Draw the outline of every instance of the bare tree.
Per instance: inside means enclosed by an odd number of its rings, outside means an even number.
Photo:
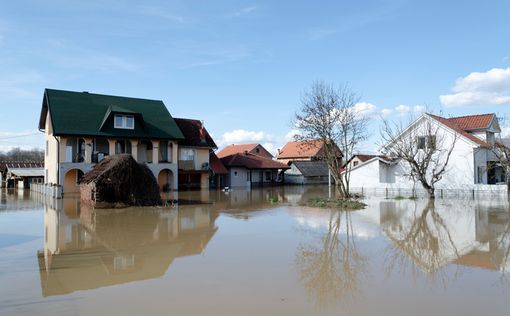
[[[344,158],[350,157],[361,143],[368,138],[367,128],[368,120],[367,116],[360,112],[355,110],[355,105],[361,99],[346,85],[336,88],[332,85],[319,81],[313,83],[309,90],[305,91],[301,101],[301,109],[295,114],[294,123],[299,132],[295,139],[312,143],[320,140],[324,145],[324,157],[335,182],[336,187],[342,197],[350,197],[349,183],[350,179],[350,170],[342,171],[342,161],[339,157],[339,148]]]
[[[453,126],[448,129],[442,129],[440,123],[444,124],[447,120],[443,118],[429,114],[424,114],[422,117],[410,124],[403,125],[402,122],[395,123],[383,119],[383,125],[381,131],[382,139],[385,144],[382,151],[391,158],[405,162],[408,168],[407,175],[411,181],[420,183],[427,192],[430,198],[435,198],[435,184],[441,180],[443,176],[447,171],[447,167],[452,153],[459,135],[458,129]]]
[[[503,171],[506,177],[507,193],[507,197],[510,201],[510,140],[506,141],[500,138],[495,144],[493,148],[493,152],[496,159]]]

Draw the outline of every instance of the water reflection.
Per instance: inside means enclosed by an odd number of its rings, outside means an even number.
[[[502,278],[506,278],[506,274],[509,264],[509,249],[510,227],[508,207],[494,206],[491,201],[454,201],[450,202],[438,201],[420,200],[416,201],[380,201],[380,223],[382,232],[390,240],[390,245],[387,249],[385,265],[388,278],[391,274],[404,275],[408,273],[414,278],[419,275],[418,271],[425,272],[428,279],[445,287],[459,276],[459,270],[453,273],[444,268],[451,263],[456,267],[475,267],[500,271]]]
[[[179,257],[200,254],[217,230],[214,223],[217,216],[206,204],[169,209],[145,208],[132,208],[120,210],[100,210],[80,209],[77,199],[64,199],[58,208],[45,207],[44,221],[45,225],[45,234],[44,249],[38,252],[42,292],[44,296],[64,294],[76,291],[96,288],[123,283],[160,277],[166,272],[173,261]]]
[[[312,244],[301,244],[298,248],[296,258],[299,278],[311,298],[319,308],[324,308],[347,298],[354,298],[359,294],[362,280],[366,273],[368,258],[359,252],[355,235],[355,227],[352,222],[352,212],[331,211],[327,225],[327,231],[318,238],[317,242]]]

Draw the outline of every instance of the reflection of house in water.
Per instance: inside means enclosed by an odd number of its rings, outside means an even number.
[[[217,215],[207,206],[188,206],[177,209],[157,209],[151,208],[108,211],[79,210],[76,200],[65,199],[57,210],[49,207],[45,208],[45,235],[44,250],[38,252],[42,292],[44,296],[57,295],[129,282],[160,277],[165,274],[173,260],[179,257],[201,254],[217,229],[214,224]]]
[[[380,203],[380,220],[382,231],[394,246],[393,259],[401,255],[407,256],[418,267],[429,274],[435,272],[447,264],[454,263],[459,265],[472,266],[504,271],[508,263],[508,241],[510,233],[510,227],[508,207],[491,207],[491,201],[456,201],[447,204],[440,202],[431,205],[425,200],[417,201],[384,201]],[[394,263],[402,261],[389,259]]]

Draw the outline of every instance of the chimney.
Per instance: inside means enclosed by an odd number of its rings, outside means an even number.
[[[244,153],[246,155],[248,155],[248,150],[245,150]]]
[[[277,149],[277,154],[280,155],[281,150],[279,149]]]

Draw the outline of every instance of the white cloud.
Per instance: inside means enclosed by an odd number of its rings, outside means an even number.
[[[220,146],[224,146],[232,144],[249,143],[253,143],[270,142],[273,140],[273,136],[269,134],[262,131],[249,131],[242,129],[237,129],[224,133],[218,143]]]
[[[366,102],[359,102],[354,105],[354,111],[363,115],[370,115],[374,113],[376,111],[377,107],[373,104]]]
[[[381,110],[381,115],[384,117],[386,117],[392,114],[393,111],[394,110],[385,108]]]
[[[284,138],[286,141],[290,141],[294,139],[295,136],[300,134],[300,131],[297,129],[291,129],[284,137]]]
[[[425,107],[420,105],[412,106],[404,105],[402,104],[395,107],[395,111],[399,113],[400,115],[411,114],[409,113],[419,114],[425,112]]]
[[[393,111],[391,109],[387,109],[387,108],[380,109],[375,105],[371,103],[367,102],[359,102],[355,104],[353,108],[355,112],[359,113],[365,116],[374,117],[381,115],[382,117],[386,117],[390,115]]]
[[[229,15],[231,17],[238,17],[246,15],[251,13],[255,11],[258,8],[255,6],[247,6],[249,7],[245,7]]]
[[[510,138],[510,127],[502,127],[501,130],[501,137],[504,138]]]
[[[452,90],[453,94],[443,95],[439,97],[442,104],[448,107],[479,105],[497,105],[510,104],[510,67],[508,68],[494,68],[486,72],[473,72],[466,76],[457,79]]]

